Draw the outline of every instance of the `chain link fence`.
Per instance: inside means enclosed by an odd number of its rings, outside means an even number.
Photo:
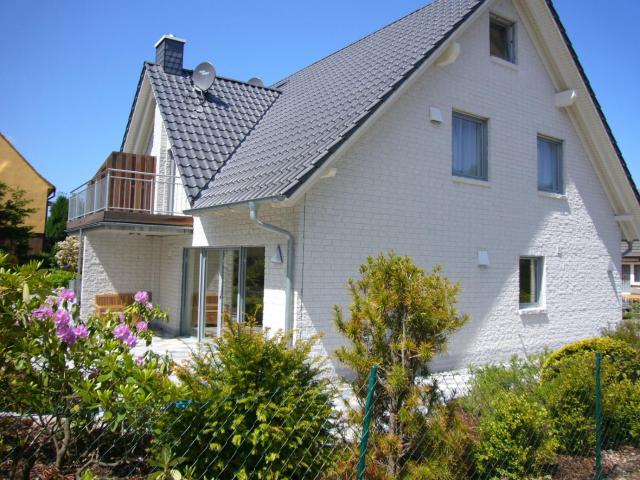
[[[393,390],[392,372],[372,365],[368,380],[358,388],[336,379],[308,383],[306,389],[267,389],[244,396],[230,396],[214,402],[188,399],[174,401],[159,407],[105,410],[79,401],[63,412],[24,408],[15,412],[2,407],[0,417],[0,478],[161,478],[360,479],[565,479],[636,478],[624,476],[640,472],[640,389],[636,379],[640,365],[627,364],[618,356],[591,351],[572,356],[540,357],[461,372],[431,375],[421,380],[421,395],[407,396]]]

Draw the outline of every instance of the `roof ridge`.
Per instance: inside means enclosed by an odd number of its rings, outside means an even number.
[[[281,93],[281,90],[278,89],[271,86],[262,85],[262,86],[249,83],[249,82],[233,78],[223,76],[216,74],[216,79],[220,79],[226,81],[248,86],[256,88],[260,88],[266,90]],[[144,65],[145,64],[150,66],[159,67],[161,66],[153,62],[148,61],[144,61]],[[193,69],[182,68],[182,73],[192,73]],[[176,74],[164,72],[169,75],[174,75]]]
[[[386,29],[410,17],[442,0],[431,0],[430,2],[381,27],[338,49],[307,65],[296,71],[277,81],[272,84],[272,87],[287,81],[292,77],[305,70],[310,68],[319,63],[353,46]]]
[[[47,184],[51,187],[53,192],[55,192],[57,187],[47,179],[33,166],[13,143],[0,131],[0,136],[11,148],[15,152],[31,169],[31,170]]]

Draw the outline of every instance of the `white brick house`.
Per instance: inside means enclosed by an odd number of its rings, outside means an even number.
[[[73,197],[69,229],[82,233],[82,315],[93,312],[96,295],[150,290],[154,301],[170,311],[170,322],[163,327],[177,335],[217,335],[226,311],[236,320],[260,306],[263,325],[272,329],[294,329],[302,337],[323,332],[318,349],[328,356],[342,341],[332,324],[332,305],[349,303],[345,285],[367,256],[393,249],[427,268],[441,263],[447,276],[462,284],[459,309],[473,318],[452,340],[448,354],[436,361],[435,369],[450,369],[536,351],[595,334],[621,317],[620,242],[639,238],[640,216],[637,191],[580,65],[550,2],[543,0],[438,0],[270,87],[217,77],[206,94],[195,90],[190,71],[182,69],[183,40],[165,36],[157,45],[156,64],[145,63],[121,151],[155,159],[148,202],[131,200],[142,179],[126,174],[98,177]],[[126,199],[113,200],[114,190],[129,192]]]

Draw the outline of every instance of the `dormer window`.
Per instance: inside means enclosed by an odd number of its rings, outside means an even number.
[[[512,63],[515,63],[515,24],[512,22],[502,18],[492,15],[490,19],[490,54],[493,56]]]

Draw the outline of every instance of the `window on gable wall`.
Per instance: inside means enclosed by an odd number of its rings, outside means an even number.
[[[521,257],[519,261],[519,300],[520,308],[526,308],[539,306],[541,301],[542,291],[543,259],[540,257]]]
[[[453,129],[452,133],[453,153],[452,171],[453,175],[483,180],[488,180],[487,149],[487,121],[482,119],[454,112],[453,117]]]
[[[538,136],[537,144],[538,170],[538,190],[541,191],[561,194],[564,192],[563,175],[562,142],[540,136]]]
[[[516,59],[515,52],[515,24],[507,20],[492,15],[490,19],[490,53],[492,56],[500,58],[511,63],[515,63]]]

